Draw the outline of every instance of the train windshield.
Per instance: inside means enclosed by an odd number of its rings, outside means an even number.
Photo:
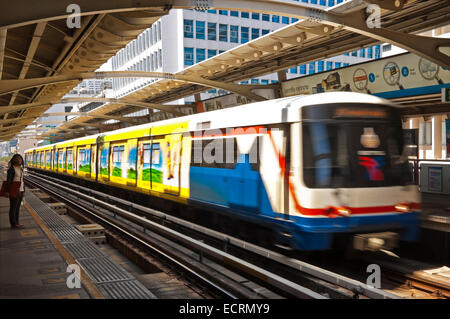
[[[400,120],[398,123],[381,121],[371,121],[366,119],[362,121],[304,121],[303,126],[303,158],[304,182],[307,187],[314,188],[345,188],[368,187],[397,186],[410,184],[412,180],[407,158],[403,153],[403,133]]]

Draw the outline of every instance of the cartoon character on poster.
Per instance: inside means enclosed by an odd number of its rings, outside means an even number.
[[[176,173],[175,170],[176,166],[178,162],[178,157],[180,145],[179,136],[171,136],[170,139],[172,140],[167,142],[166,166],[168,174],[167,180],[168,179],[169,180],[174,178]]]

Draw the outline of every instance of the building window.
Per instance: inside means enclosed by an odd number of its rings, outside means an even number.
[[[185,47],[184,50],[184,64],[188,66],[194,64],[194,50],[193,48]]]
[[[270,15],[268,14],[262,14],[262,19],[263,21],[267,21],[270,22]]]
[[[295,74],[297,74],[297,67],[292,67],[294,68],[290,68],[290,73]]]
[[[196,21],[196,39],[205,39],[205,22],[203,21]]]
[[[239,26],[231,25],[230,28],[230,42],[234,43],[238,43],[240,41],[238,40],[239,34]]]
[[[388,45],[384,45],[382,49],[384,53],[385,52],[390,51],[392,49],[392,45],[390,44],[386,44]]]
[[[365,49],[360,49],[359,52],[359,56],[361,57],[365,57]]]
[[[262,29],[262,35],[264,35],[270,33],[270,30],[264,29]]]
[[[241,43],[247,43],[249,40],[249,28],[247,27],[241,27]]]
[[[341,62],[335,62],[335,68],[340,68],[341,66]]]
[[[367,57],[369,58],[373,58],[373,47],[369,47],[367,50]]]
[[[241,18],[249,18],[249,12],[241,12]]]
[[[272,15],[272,22],[277,23],[281,22],[280,21],[280,17],[277,15]]]
[[[215,23],[208,22],[208,40],[211,40],[216,41],[217,39],[217,24]]]
[[[257,79],[251,79],[250,83],[253,84],[259,84],[259,80]]]
[[[376,45],[375,48],[375,59],[379,59],[380,57],[380,45]]]
[[[291,23],[294,23],[298,21],[300,19],[296,18],[291,18]]]
[[[258,13],[252,13],[252,19],[256,20],[260,20],[260,14]]]
[[[332,70],[332,66],[333,62],[331,61],[327,61],[326,64],[326,68],[327,72],[328,70]]]
[[[252,40],[255,39],[257,39],[260,35],[260,29],[256,28],[252,28]]]
[[[349,66],[349,63],[343,63],[344,68],[345,67]]]
[[[212,14],[216,14],[218,12],[215,10],[207,10],[207,12]]]
[[[306,65],[301,65],[300,68],[300,74],[306,74]]]
[[[217,56],[217,50],[208,49],[208,59],[214,57],[216,54]]]
[[[317,70],[317,72],[323,72],[324,70],[324,61],[318,61]]]
[[[282,19],[282,23],[285,24],[289,24],[289,17],[287,17],[283,16]]]
[[[193,20],[189,20],[185,19],[184,22],[184,37],[189,38],[193,38]]]
[[[161,68],[163,64],[162,49],[160,49],[158,50],[159,56],[159,67]]]
[[[261,84],[265,85],[269,84],[269,80],[263,79],[261,80]]]
[[[219,14],[222,15],[228,16],[228,11],[226,10],[219,10]]]
[[[357,51],[356,50],[352,52],[351,55],[355,57],[357,57]]]
[[[196,63],[197,63],[201,62],[205,60],[205,49],[197,48],[196,49]]]
[[[315,72],[315,62],[311,62],[310,64],[309,62],[309,70],[308,74],[314,74]]]
[[[328,6],[330,7],[335,5],[335,1],[333,0],[328,0]]]
[[[239,12],[237,11],[230,11],[230,16],[237,17],[239,17]]]
[[[432,122],[421,122],[419,128],[419,145],[431,145],[432,143]]]
[[[219,24],[219,41],[223,42],[227,42],[228,40],[228,25],[223,24]]]

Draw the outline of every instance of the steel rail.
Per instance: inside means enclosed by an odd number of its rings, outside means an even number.
[[[111,211],[124,218],[140,225],[148,229],[165,235],[178,242],[182,243],[186,246],[223,263],[246,273],[263,281],[269,285],[298,298],[328,299],[326,297],[309,289],[295,283],[255,265],[201,242],[197,240],[139,216],[117,207],[72,189],[47,180],[45,180],[45,184],[52,184],[60,189],[60,192],[65,192],[73,194],[90,202],[106,208]],[[72,201],[77,207],[81,207],[84,211],[88,211],[89,214],[94,215],[125,234],[134,238],[138,238],[131,234],[126,230],[122,230],[112,223],[83,207],[78,203]],[[51,193],[61,197],[60,193],[55,192],[47,186],[34,182],[42,188]],[[173,260],[170,256],[159,250],[157,251],[165,255]],[[157,249],[150,245],[151,250]],[[28,182],[33,182],[27,177]],[[139,238],[139,242],[143,242]],[[187,267],[179,263],[182,266]]]

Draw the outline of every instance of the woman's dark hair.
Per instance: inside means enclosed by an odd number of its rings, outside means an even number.
[[[19,157],[22,160],[21,165],[22,166],[24,166],[24,162],[23,157],[19,154],[14,154],[12,158],[10,160],[8,164],[9,167],[13,165],[14,165],[15,158]]]

